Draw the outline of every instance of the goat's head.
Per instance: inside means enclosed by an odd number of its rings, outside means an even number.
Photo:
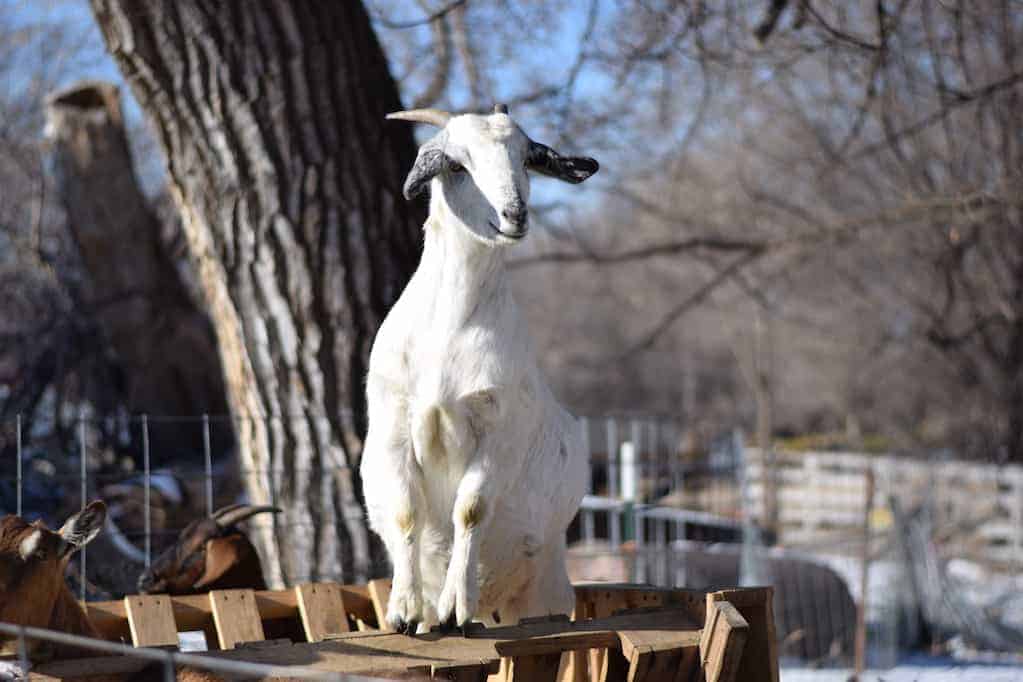
[[[413,198],[435,179],[452,217],[481,241],[488,244],[504,244],[521,240],[528,231],[529,170],[575,184],[584,181],[598,170],[597,161],[584,157],[563,157],[547,146],[531,140],[508,115],[507,108],[498,104],[490,115],[465,114],[455,116],[432,108],[390,113],[387,118],[427,123],[442,128],[435,136],[421,146],[414,166],[405,181],[404,192],[407,199]]]
[[[100,501],[94,501],[68,519],[58,531],[49,530],[40,520],[30,524],[18,516],[10,515],[0,518],[0,621],[29,626],[67,629],[66,624],[54,623],[56,611],[66,607],[61,601],[68,589],[64,581],[65,570],[71,555],[91,541],[102,529],[106,515],[106,505]]]
[[[267,506],[231,505],[215,512],[211,517],[194,521],[182,530],[175,545],[163,552],[139,578],[138,587],[140,593],[190,594],[217,589],[233,589],[237,588],[266,589],[261,566],[255,547],[235,525],[257,514],[267,512],[279,513],[280,509]]]

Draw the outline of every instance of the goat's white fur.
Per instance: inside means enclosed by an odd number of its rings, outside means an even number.
[[[529,181],[525,167],[528,138],[505,113],[486,116],[468,115],[453,117],[442,132],[445,153],[468,172],[445,172],[431,180],[430,214],[425,226],[425,247],[419,268],[380,328],[372,349],[367,384],[369,427],[361,467],[370,524],[386,544],[394,569],[387,621],[393,627],[418,622],[422,630],[453,615],[459,625],[477,619],[491,625],[495,611],[504,623],[514,623],[521,617],[571,612],[575,597],[565,569],[565,532],[584,494],[587,467],[578,422],[558,404],[540,371],[523,319],[513,299],[504,263],[503,249],[524,226],[508,223],[502,209],[528,201]]]

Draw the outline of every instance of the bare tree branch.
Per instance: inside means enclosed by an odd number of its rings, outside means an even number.
[[[386,28],[395,29],[407,29],[414,28],[426,25],[444,17],[456,9],[466,4],[468,0],[454,0],[424,18],[416,20],[406,21],[395,21],[378,14],[372,19]]]

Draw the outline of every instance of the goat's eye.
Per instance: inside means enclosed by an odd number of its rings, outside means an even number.
[[[449,169],[451,172],[458,173],[464,172],[465,170],[464,166],[455,161],[451,161],[449,164]]]

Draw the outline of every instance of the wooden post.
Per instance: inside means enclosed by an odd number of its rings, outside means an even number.
[[[866,612],[868,600],[868,588],[870,553],[870,528],[875,488],[875,479],[872,465],[868,464],[865,474],[866,480],[866,497],[865,504],[860,579],[860,598],[857,611],[854,663],[854,679],[859,679],[865,667],[866,649]]]

